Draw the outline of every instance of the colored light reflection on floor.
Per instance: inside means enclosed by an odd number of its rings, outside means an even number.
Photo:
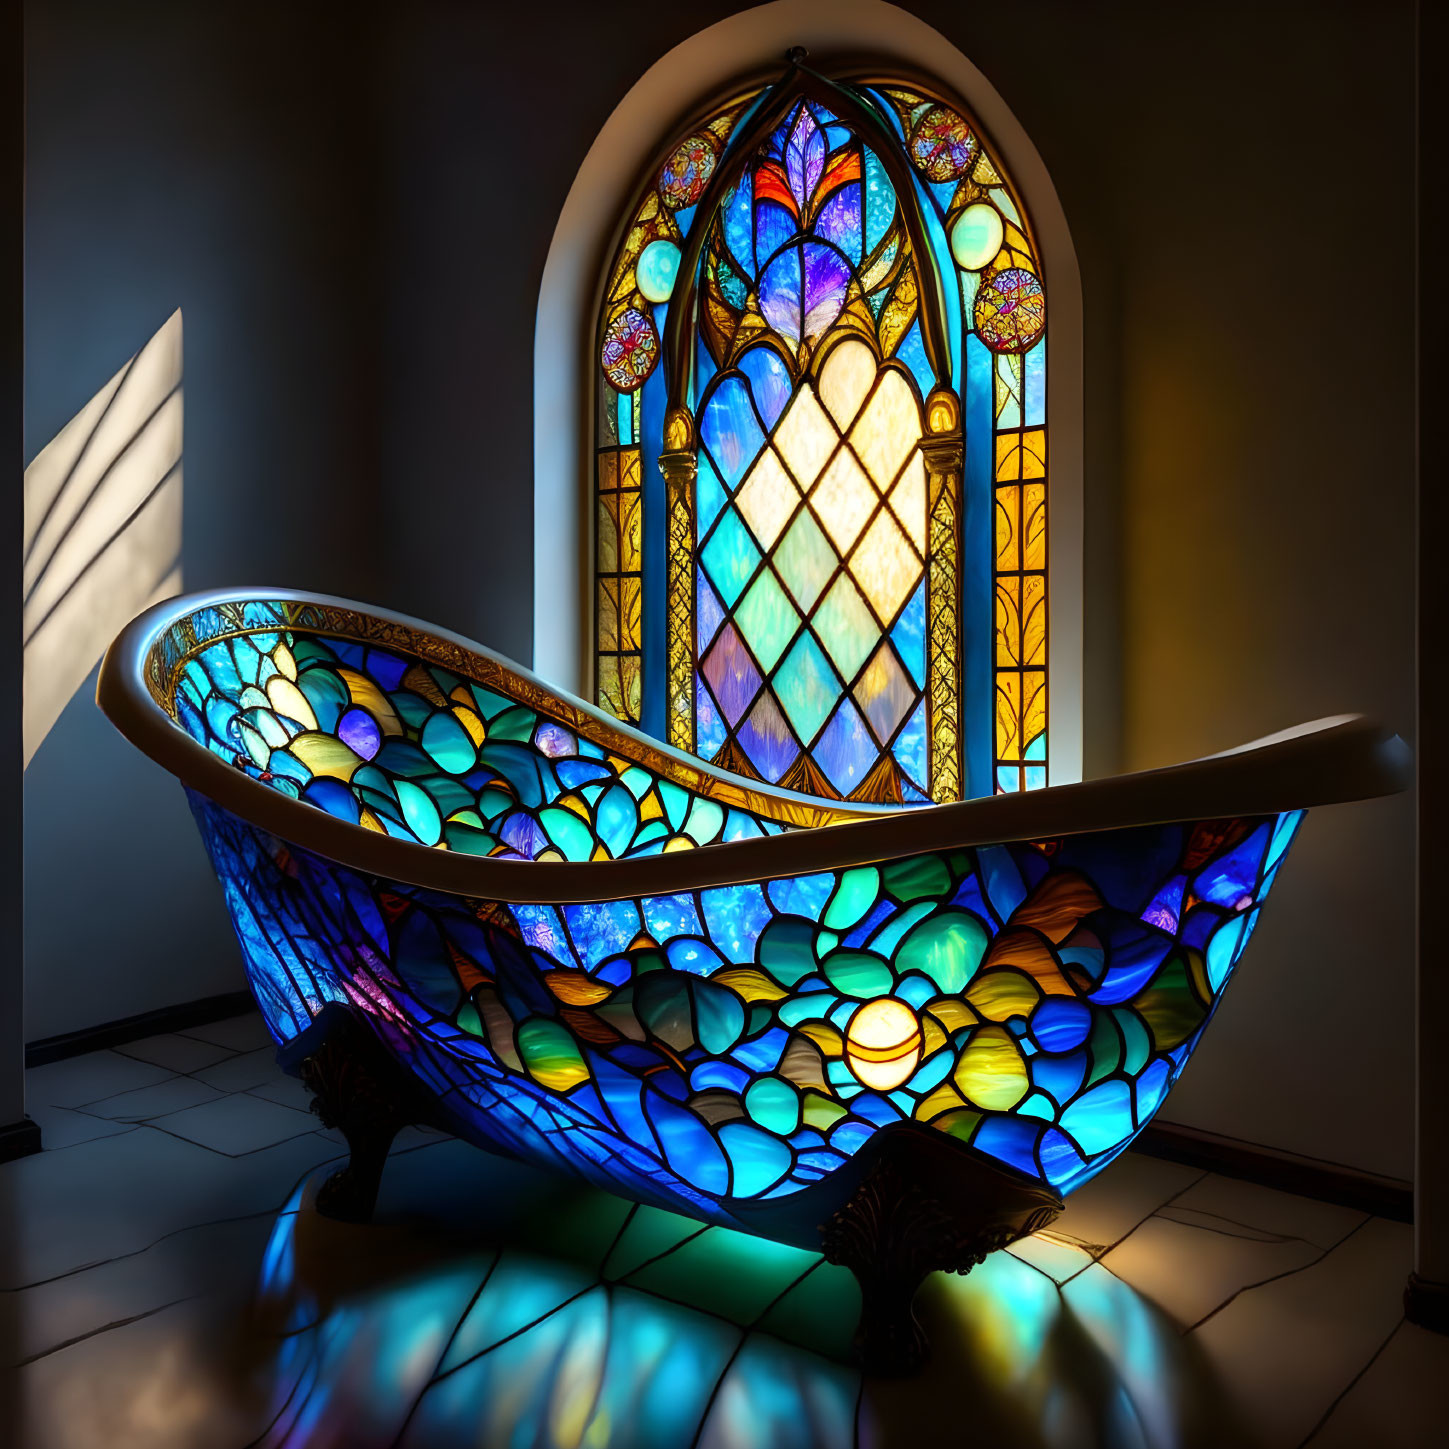
[[[257,1443],[267,1449],[385,1444],[446,1449],[459,1445],[729,1449],[810,1445],[867,1449],[956,1441],[969,1419],[973,1439],[1047,1448],[1085,1443],[1155,1446],[1251,1442],[1239,1425],[1227,1425],[1209,1373],[1171,1320],[1074,1247],[1036,1255],[1051,1271],[999,1252],[964,1279],[937,1275],[923,1289],[918,1307],[936,1345],[932,1362],[918,1379],[864,1382],[850,1363],[849,1342],[860,1300],[850,1274],[810,1255],[567,1184],[450,1143],[410,1155],[403,1200],[386,1204],[379,1224],[356,1228],[319,1219],[300,1188],[277,1219],[263,1262],[249,1353],[270,1383],[273,1419]]]

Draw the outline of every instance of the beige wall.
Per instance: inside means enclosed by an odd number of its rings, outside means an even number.
[[[1120,436],[1121,762],[1126,769],[1165,763],[1322,714],[1362,709],[1409,735],[1413,724],[1413,374],[1411,70],[1407,6],[1377,5],[1370,43],[1363,9],[1339,4],[1304,13],[1298,42],[1280,22],[1245,51],[1220,6],[1217,24],[1177,22],[1181,63],[1141,75],[1134,96],[1141,123],[1111,128],[1113,213],[1119,260]],[[1165,1117],[1406,1177],[1411,1172],[1413,819],[1408,796],[1312,815],[1238,981]],[[1385,308],[1373,293],[1390,276],[1404,285],[1403,305]],[[1249,53],[1279,56],[1276,78],[1254,77]],[[1338,117],[1335,141],[1324,145],[1327,118]]]

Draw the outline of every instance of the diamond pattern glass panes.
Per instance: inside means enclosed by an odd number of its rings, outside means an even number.
[[[853,678],[873,642],[875,631],[871,615],[849,575],[841,574],[826,595],[812,621],[814,629],[840,673],[847,679]]]
[[[736,622],[762,669],[768,671],[773,668],[798,626],[800,618],[772,571],[766,570],[761,573],[744,597],[736,615]]]
[[[827,352],[816,382],[805,377],[784,410],[771,398],[778,422],[765,436],[759,406],[742,411],[756,386],[775,388],[775,372],[756,363],[715,379],[729,405],[716,409],[706,401],[701,461],[728,479],[746,448],[755,448],[753,461],[713,527],[701,525],[700,568],[732,625],[716,630],[713,645],[701,643],[703,674],[735,741],[729,764],[802,789],[894,799],[925,790],[920,753],[906,737],[899,755],[892,749],[902,724],[921,701],[923,671],[899,657],[892,631],[910,651],[922,625],[904,617],[924,582],[925,474],[919,448],[922,413],[911,381],[852,336]],[[719,420],[728,416],[746,428],[745,444],[736,446],[718,432]],[[884,788],[876,767],[889,757]],[[715,459],[715,451],[729,452],[734,464]]]
[[[838,564],[838,559],[811,511],[804,509],[787,531],[773,558],[774,565],[799,606],[808,611],[820,596],[826,582]]]
[[[884,620],[893,620],[911,588],[920,577],[922,562],[888,512],[882,511],[876,517],[849,561],[877,615]]]
[[[799,492],[773,449],[766,449],[757,460],[740,490],[738,502],[740,511],[761,546],[767,549],[772,548],[799,501]]]
[[[734,508],[726,508],[702,551],[702,559],[708,576],[713,583],[720,598],[727,609],[734,605],[759,561],[760,555]]]
[[[850,448],[840,448],[811,495],[812,504],[837,548],[844,551],[850,548],[874,510],[877,499],[877,494]]]
[[[786,658],[775,682],[775,690],[798,737],[812,744],[841,691],[840,683],[812,634],[806,633],[797,642]]]
[[[960,103],[914,84],[838,82],[839,91],[885,121],[884,132],[817,99],[750,93],[722,100],[664,147],[624,222],[604,283],[599,323],[594,588],[597,698],[611,710],[689,747],[689,662],[698,666],[692,747],[705,758],[794,787],[873,801],[916,800],[962,788],[1027,789],[1046,782],[1048,682],[1046,300],[1031,227],[1013,187]],[[661,411],[642,400],[663,381],[668,399],[691,407],[699,440],[692,531],[681,514],[661,551],[653,515]],[[940,378],[961,388],[965,459],[933,520],[921,440],[923,404]],[[681,398],[680,358],[666,358],[666,308],[690,307],[692,375]],[[989,713],[994,746],[971,743],[960,779],[951,765],[952,716],[974,718],[973,741]],[[756,102],[772,115],[773,132],[759,145],[730,154],[730,135]],[[942,585],[953,574],[959,618],[937,600],[927,623],[931,547]],[[821,713],[781,694],[788,676],[834,694]],[[659,268],[698,241],[698,264],[690,279]],[[940,246],[918,256],[910,210]],[[981,660],[953,684],[944,659]],[[929,715],[947,709],[945,730],[932,732]]]

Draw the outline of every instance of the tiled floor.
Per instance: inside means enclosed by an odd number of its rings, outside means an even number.
[[[0,1360],[14,1366],[0,1400],[0,1441],[30,1449],[258,1449],[562,1445],[646,1449],[992,1444],[1008,1446],[1414,1446],[1444,1443],[1449,1342],[1404,1323],[1399,1299],[1410,1255],[1408,1227],[1144,1157],[1127,1156],[1075,1196],[1057,1224],[960,1278],[933,1277],[918,1303],[937,1348],[928,1369],[912,1382],[861,1381],[847,1350],[858,1299],[850,1276],[812,1256],[641,1208],[416,1130],[398,1141],[373,1226],[340,1226],[313,1213],[310,1196],[340,1149],[335,1134],[318,1131],[301,1086],[277,1072],[260,1021],[249,1016],[32,1070],[29,1108],[44,1130],[46,1152],[0,1167]]]

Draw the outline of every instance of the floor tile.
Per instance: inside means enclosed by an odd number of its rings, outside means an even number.
[[[193,1449],[246,1444],[263,1429],[269,1416],[264,1397],[248,1389],[241,1375],[228,1375],[218,1353],[238,1309],[218,1299],[176,1303],[133,1322],[117,1326],[29,1364],[18,1373],[21,1402],[20,1442],[28,1449]]]
[[[1443,1442],[1446,1436],[1446,1386],[1449,1382],[1449,1337],[1403,1321],[1378,1357],[1344,1396],[1315,1435],[1308,1442],[1308,1449],[1417,1449]]]
[[[1089,1386],[1081,1398],[1088,1405],[1106,1389],[1106,1398],[1090,1416],[1094,1432],[1053,1437],[1052,1443],[1171,1449],[1193,1445],[1203,1449],[1257,1449],[1259,1441],[1248,1418],[1226,1394],[1215,1368],[1169,1315],[1096,1263],[1065,1285],[1061,1293],[1068,1310],[1059,1327],[1081,1334],[1081,1341],[1059,1340],[1054,1378]],[[1089,1344],[1100,1356],[1093,1374]],[[1048,1392],[1054,1393],[1058,1385],[1048,1379]]]
[[[272,1082],[284,1075],[276,1064],[274,1048],[267,1046],[236,1055],[209,1067],[201,1069],[194,1074],[198,1080],[225,1092],[248,1091],[265,1083]]]
[[[273,1077],[246,1089],[253,1094],[298,1110],[309,1111],[313,1096],[300,1079],[285,1074],[273,1066]]]
[[[40,1104],[32,1101],[27,1104],[28,1115],[39,1125],[42,1135],[42,1150],[47,1151],[65,1149],[102,1137],[113,1135],[130,1130],[132,1124],[100,1118],[91,1113]]]
[[[1217,1219],[1203,1220],[1219,1224],[1214,1229],[1161,1216],[1152,1216],[1099,1262],[1104,1268],[1151,1299],[1184,1326],[1193,1325],[1242,1289],[1279,1274],[1301,1268],[1321,1256],[1323,1250],[1302,1239],[1247,1232]]]
[[[233,1048],[174,1033],[167,1033],[146,1038],[117,1047],[116,1051],[123,1055],[162,1066],[177,1072],[191,1072],[218,1062],[233,1053]]]
[[[1089,1265],[1094,1260],[1087,1251],[1074,1243],[1057,1238],[1052,1230],[1048,1229],[1013,1243],[1007,1250],[1020,1260],[1033,1266],[1059,1284],[1066,1281]]]
[[[186,1028],[181,1034],[200,1041],[225,1047],[235,1051],[249,1051],[264,1046],[271,1047],[275,1045],[260,1015],[254,1011],[246,1014],[199,1026]]]
[[[1138,1154],[1128,1152],[1068,1198],[1065,1210],[1050,1226],[1052,1236],[1080,1244],[1095,1256],[1121,1238],[1165,1202],[1204,1175],[1200,1170]]]
[[[1238,1224],[1280,1235],[1301,1237],[1321,1248],[1330,1248],[1355,1226],[1364,1221],[1367,1215],[1360,1211],[1291,1194],[1248,1182],[1210,1175],[1176,1198],[1174,1208],[1221,1217],[1227,1226]]]
[[[123,1133],[55,1152],[43,1152],[0,1165],[0,1223],[12,1224],[0,1245],[0,1290],[31,1283],[146,1248],[168,1234],[200,1224],[277,1208],[302,1173],[337,1156],[336,1149],[309,1134],[243,1158],[228,1157],[145,1125]]]
[[[8,1295],[2,1309],[13,1317],[13,1351],[16,1362],[37,1358],[116,1322],[142,1315],[184,1297],[230,1291],[245,1296],[253,1285],[261,1257],[274,1223],[271,1212],[265,1211],[248,1218],[183,1229],[144,1250]]]
[[[206,1102],[221,1099],[222,1093],[188,1076],[176,1076],[164,1081],[107,1098],[86,1108],[86,1112],[108,1120],[135,1122],[161,1116]]]
[[[305,1133],[312,1134],[318,1122],[314,1116],[243,1092],[179,1111],[155,1120],[153,1125],[168,1133],[185,1138],[217,1152],[235,1156],[268,1147]]]
[[[109,1051],[99,1051],[28,1069],[26,1073],[26,1099],[40,1104],[72,1108],[95,1102],[110,1096],[165,1080],[173,1074],[168,1069]]]
[[[1299,1444],[1385,1340],[1402,1314],[1402,1288],[1410,1266],[1411,1228],[1375,1219],[1365,1223],[1316,1265],[1241,1294],[1192,1334],[1219,1371],[1229,1392],[1272,1449]]]

